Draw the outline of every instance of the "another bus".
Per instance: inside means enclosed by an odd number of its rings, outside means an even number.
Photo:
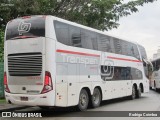
[[[140,45],[139,46],[138,44],[141,55],[144,68],[145,74],[145,75],[149,80],[149,87],[151,84],[152,78],[153,68],[153,64],[149,61],[151,60],[148,60],[146,52],[144,47]]]
[[[135,43],[120,39],[120,38],[111,36],[103,32],[72,22],[48,15],[49,16],[28,16],[22,17],[9,21],[6,27],[4,49],[4,75],[5,97],[8,102],[13,104],[44,107],[51,106],[65,107],[72,106],[77,106],[79,110],[83,111],[87,109],[88,105],[91,104],[93,108],[100,106],[101,101],[111,99],[128,96],[132,99],[141,97],[141,93],[148,92],[149,90],[149,81],[145,74],[143,63],[143,59],[140,50],[141,46]]]
[[[158,58],[156,59],[151,61],[153,65],[153,72],[151,77],[150,88],[152,89],[153,87],[156,91],[160,91],[160,58]]]

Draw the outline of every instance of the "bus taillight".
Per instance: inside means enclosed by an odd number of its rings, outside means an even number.
[[[46,93],[52,90],[53,89],[52,80],[50,72],[46,71],[45,74],[44,86],[42,91],[41,94]]]
[[[6,72],[4,72],[4,88],[6,92],[10,93],[10,91],[8,87],[7,76]]]

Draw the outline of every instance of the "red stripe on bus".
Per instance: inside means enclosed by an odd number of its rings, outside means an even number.
[[[128,61],[133,62],[142,62],[139,60],[135,60],[131,59],[121,58],[109,56],[106,57],[108,58],[118,60]]]
[[[65,53],[71,54],[84,55],[89,56],[100,57],[100,55],[92,54],[79,52],[70,51],[66,50],[62,50],[58,49],[57,51],[56,49],[56,52]]]

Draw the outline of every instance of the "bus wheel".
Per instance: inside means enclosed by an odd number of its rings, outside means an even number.
[[[141,89],[142,89],[140,85],[139,88],[136,92],[136,98],[140,98],[141,96]]]
[[[155,80],[154,82],[154,87],[157,92],[156,84]]]
[[[83,111],[85,111],[87,109],[89,101],[89,97],[87,91],[84,89],[82,89],[80,93],[78,106],[78,110]]]
[[[132,91],[132,95],[130,97],[132,100],[136,98],[136,89],[134,85],[133,84]]]
[[[156,92],[160,92],[160,89],[156,88]]]
[[[95,88],[93,93],[91,101],[92,101],[92,107],[95,108],[100,106],[101,100],[102,98],[100,90],[97,88]]]
[[[150,90],[152,90],[152,87],[150,85]]]

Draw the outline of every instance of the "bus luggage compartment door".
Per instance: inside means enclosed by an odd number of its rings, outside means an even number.
[[[68,67],[67,64],[63,63],[57,63],[57,69],[56,84],[56,101],[55,106],[58,106],[63,107],[67,106],[68,99],[67,92],[68,94],[67,83],[67,71]]]

